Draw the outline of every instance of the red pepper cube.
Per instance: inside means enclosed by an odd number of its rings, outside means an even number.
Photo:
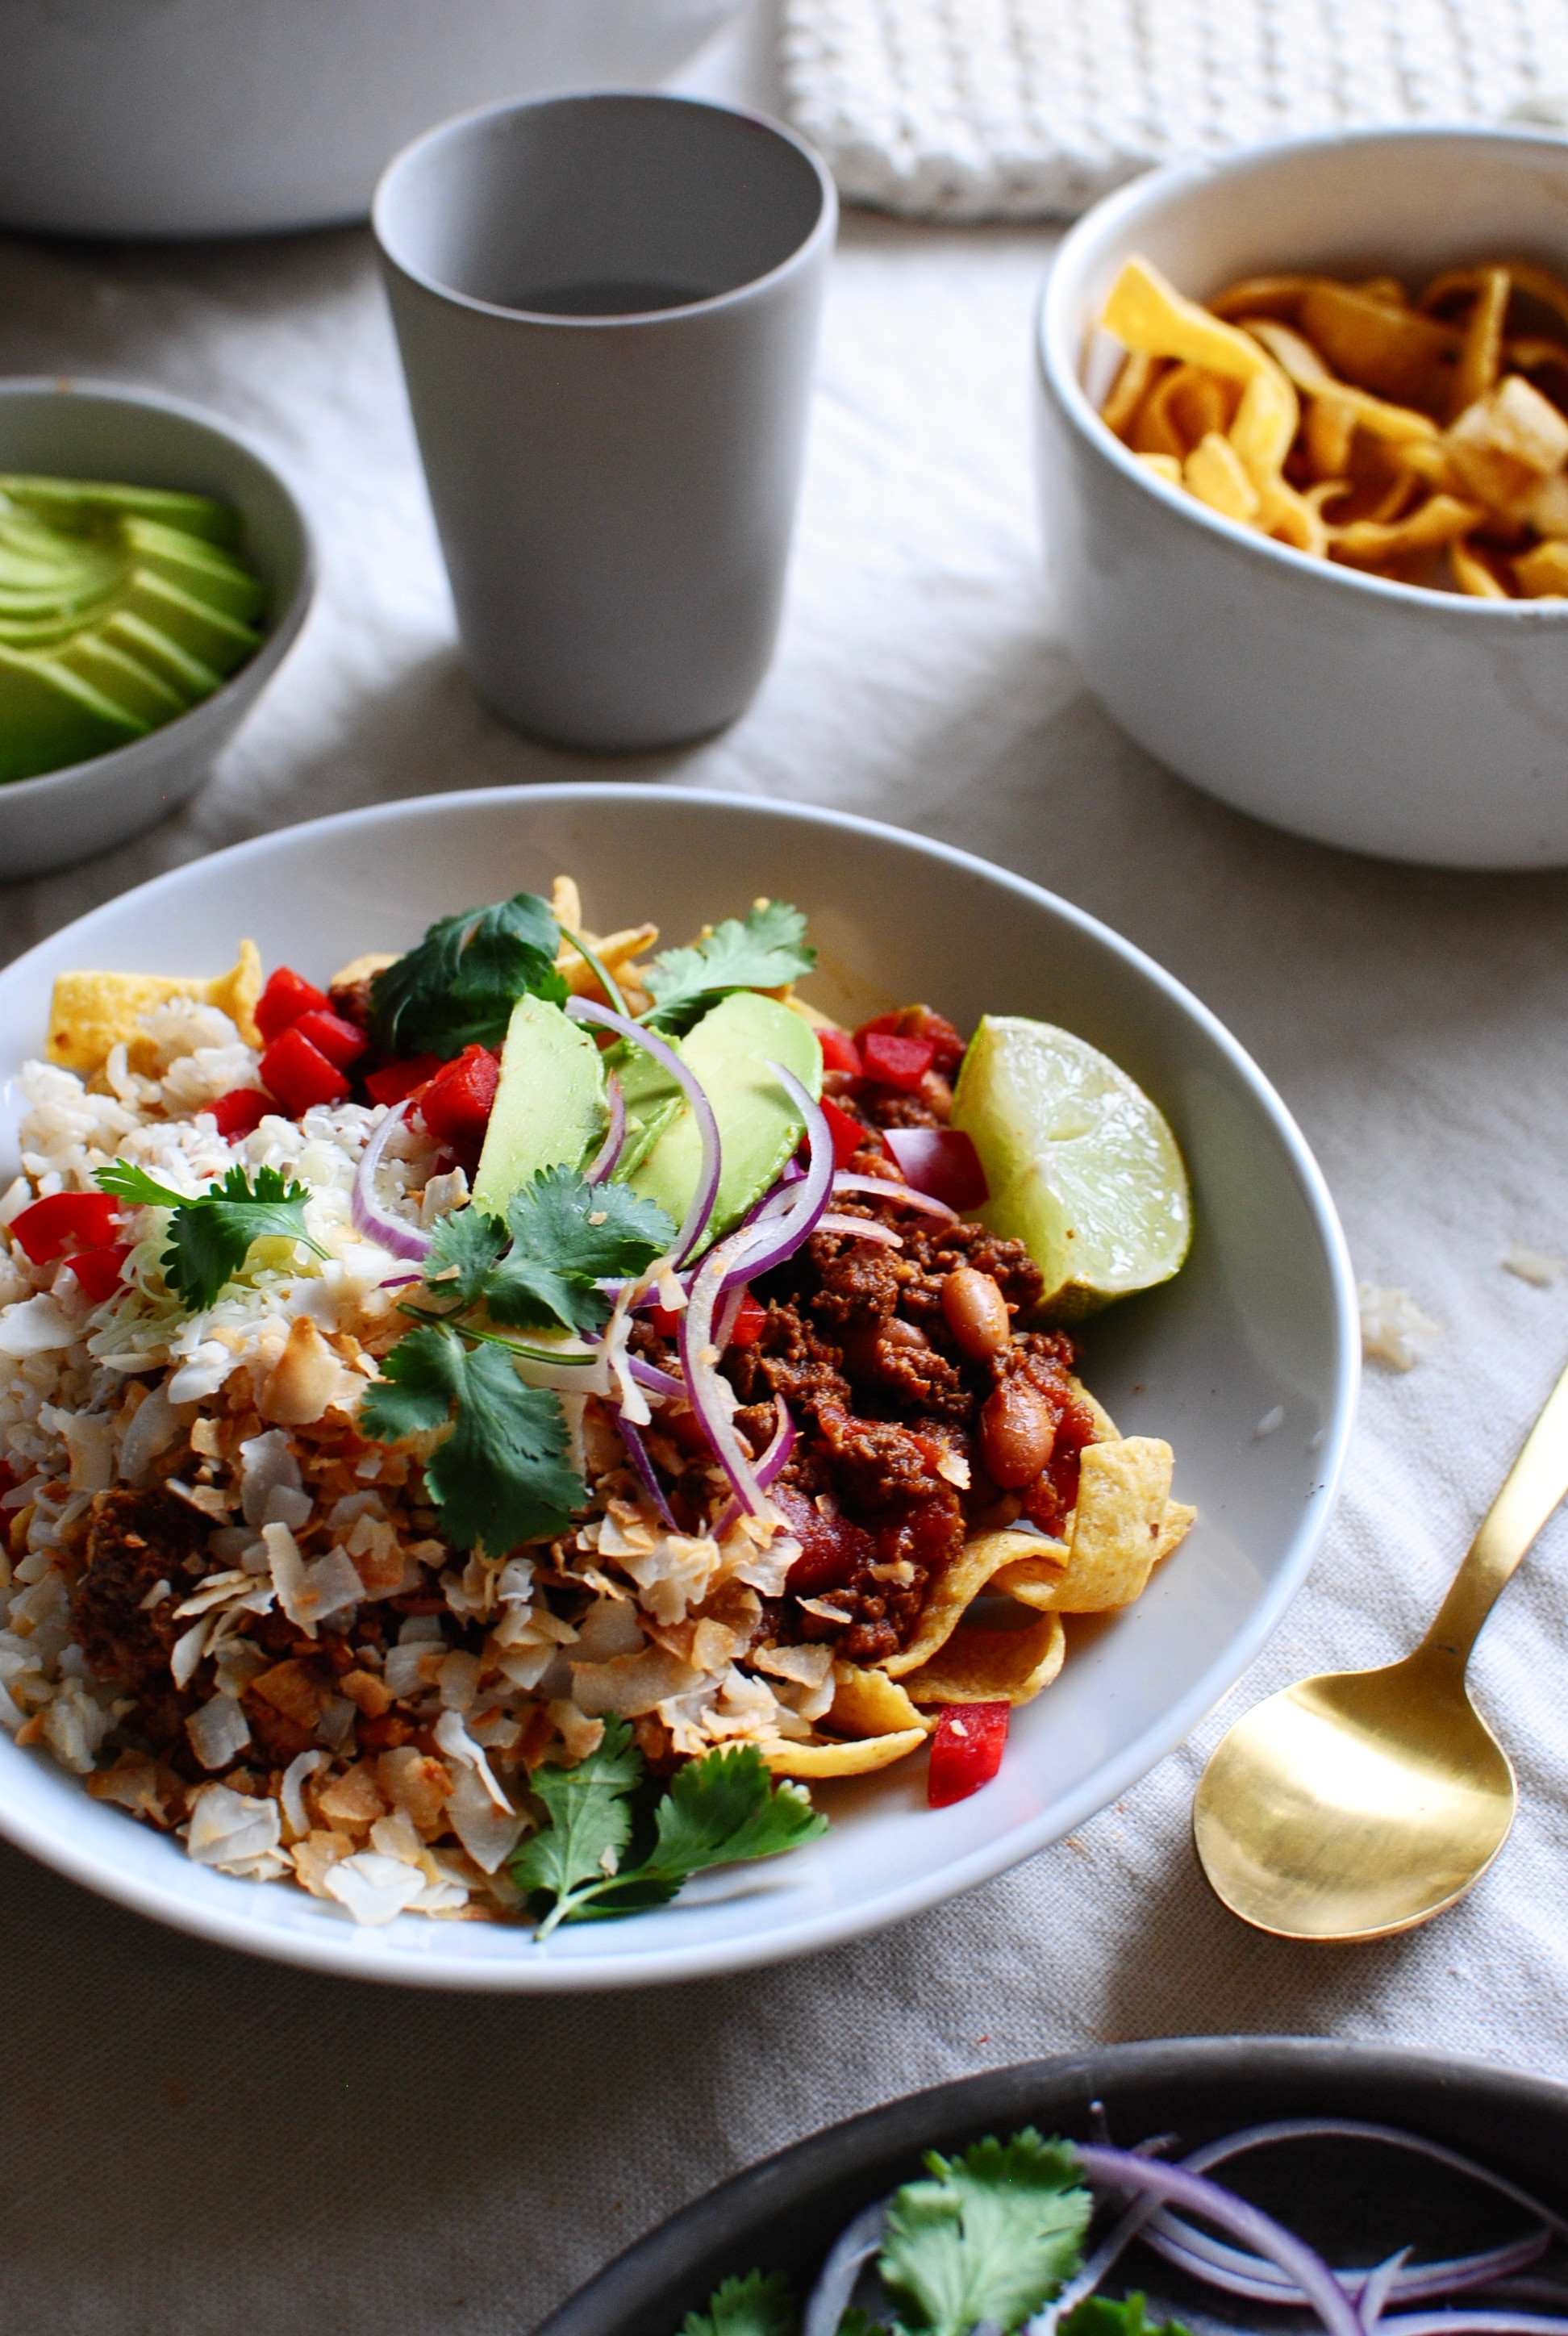
[[[482,1143],[492,1109],[500,1076],[500,1066],[495,1056],[483,1046],[471,1044],[455,1061],[446,1064],[431,1080],[422,1095],[418,1111],[427,1130],[438,1139],[460,1147]]]
[[[931,1808],[946,1807],[972,1795],[994,1778],[999,1769],[1008,1729],[1010,1706],[1005,1701],[944,1706],[930,1746],[927,1802]]]
[[[931,1067],[937,1049],[932,1039],[912,1038],[874,1031],[864,1037],[862,1049],[866,1078],[873,1082],[917,1094],[927,1073]]]
[[[10,1233],[34,1265],[42,1266],[59,1257],[73,1240],[87,1249],[102,1247],[112,1240],[122,1203],[113,1196],[100,1192],[61,1192],[34,1202],[11,1222]]]
[[[730,1345],[745,1348],[755,1344],[767,1322],[768,1309],[748,1291],[743,1297],[730,1332]]]
[[[858,1120],[830,1098],[823,1098],[821,1106],[832,1137],[836,1168],[845,1168],[857,1151],[867,1145],[875,1145],[878,1141],[876,1134],[863,1126]]]
[[[259,1088],[243,1088],[230,1091],[218,1098],[206,1107],[214,1118],[219,1134],[229,1142],[252,1134],[272,1107],[271,1098]]]
[[[331,1011],[312,1010],[302,1015],[293,1026],[316,1047],[340,1069],[346,1070],[365,1053],[369,1042],[365,1033],[356,1026]]]
[[[404,1101],[427,1084],[443,1067],[442,1058],[432,1052],[412,1057],[395,1060],[365,1076],[365,1085],[374,1103],[391,1108]]]
[[[101,1304],[112,1295],[121,1283],[125,1260],[131,1253],[131,1243],[118,1242],[103,1247],[84,1251],[70,1260],[71,1268],[83,1292],[93,1305]]]
[[[860,1051],[854,1040],[847,1032],[818,1028],[817,1033],[824,1070],[847,1074],[857,1079],[864,1075]]]
[[[888,1034],[912,1039],[930,1040],[933,1046],[933,1068],[950,1077],[958,1068],[966,1051],[966,1044],[954,1025],[925,1005],[915,1005],[873,1018],[855,1032],[855,1043],[862,1048],[869,1034]]]
[[[971,1137],[963,1130],[943,1129],[891,1129],[884,1132],[883,1142],[904,1183],[963,1213],[982,1206],[989,1197],[988,1182]]]
[[[666,1339],[676,1340],[679,1337],[680,1313],[656,1304],[649,1310],[648,1318],[658,1335]]]
[[[278,967],[270,977],[255,1007],[255,1019],[264,1039],[271,1043],[307,1012],[330,1012],[328,998],[287,967]]]
[[[260,1076],[291,1115],[300,1117],[307,1109],[341,1101],[350,1093],[350,1084],[342,1072],[295,1027],[289,1027],[268,1046],[260,1062]]]

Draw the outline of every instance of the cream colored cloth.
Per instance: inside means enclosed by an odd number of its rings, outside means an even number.
[[[1206,157],[1295,134],[1406,122],[1497,122],[1517,109],[1560,121],[1568,82],[1568,6],[1563,0],[786,0],[782,60],[792,118],[824,151],[844,197],[911,216],[950,219],[1070,217],[1150,164]]]
[[[816,1960],[636,1997],[462,1999],[360,1987],[261,1964],[161,1932],[1,1849],[0,2324],[7,2336],[518,2336],[628,2241],[725,2174],[831,2120],[951,2074],[1102,2039],[1232,2029],[1325,2031],[1487,2055],[1568,2077],[1568,1523],[1551,1525],[1485,1638],[1475,1684],[1520,1768],[1521,1821],[1495,1872],[1466,1904],[1428,1930],[1365,1951],[1314,1952],[1264,1941],[1221,1913],[1193,1870],[1187,1821],[1194,1778],[1226,1716],[1305,1669],[1394,1656],[1417,1630],[1568,1348],[1568,1281],[1531,1288],[1500,1264],[1511,1243],[1568,1255],[1568,876],[1466,880],[1353,861],[1254,827],[1163,774],[1109,726],[1057,650],[1042,585],[1027,456],[1028,323],[1051,238],[1018,227],[935,233],[861,215],[849,222],[833,285],[796,562],[779,657],[753,711],[711,745],[630,764],[633,774],[840,805],[948,838],[1014,866],[1112,922],[1191,984],[1258,1055],[1318,1147],[1364,1275],[1409,1289],[1443,1329],[1428,1359],[1405,1377],[1369,1370],[1345,1499],[1310,1584],[1224,1713],[1076,1838],[950,1907]],[[114,374],[201,400],[254,429],[299,475],[325,545],[322,598],[304,640],[204,795],[170,825],[104,861],[0,895],[0,945],[7,955],[147,873],[260,829],[394,795],[615,770],[533,746],[483,713],[463,676],[368,242],[336,234],[210,251],[125,252],[0,242],[0,370]]]

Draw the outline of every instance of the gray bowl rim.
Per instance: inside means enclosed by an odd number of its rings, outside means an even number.
[[[1061,263],[1095,232],[1216,179],[1245,180],[1285,160],[1311,151],[1330,155],[1376,144],[1536,146],[1568,177],[1568,142],[1561,136],[1533,127],[1405,125],[1300,135],[1213,161],[1172,165],[1145,173],[1094,205],[1072,228],[1055,255],[1037,298],[1034,340],[1037,368],[1042,388],[1081,441],[1139,492],[1152,496],[1241,559],[1284,569],[1301,586],[1323,593],[1352,591],[1427,612],[1433,622],[1553,628],[1568,624],[1568,600],[1493,600],[1394,581],[1322,560],[1233,522],[1154,473],[1107,429],[1089,401],[1076,367],[1060,355],[1069,336],[1060,311]]]
[[[65,1876],[176,1929],[277,1961],[397,1984],[491,1992],[585,1992],[667,1983],[770,1965],[878,1932],[956,1898],[1020,1863],[1119,1797],[1175,1748],[1235,1684],[1279,1625],[1308,1574],[1332,1515],[1353,1430],[1360,1376],[1360,1338],[1355,1277],[1343,1232],[1323,1173],[1286,1106],[1261,1069],[1215,1015],[1154,959],[1096,918],[1041,886],[956,846],[859,815],[777,799],[621,782],[574,781],[531,786],[476,789],[379,803],[270,831],[170,871],[83,915],[13,962],[19,968],[121,911],[131,897],[155,910],[160,899],[200,881],[221,883],[234,863],[295,849],[299,832],[319,834],[473,807],[590,804],[597,810],[665,804],[779,820],[878,839],[993,882],[1068,924],[1122,960],[1193,1021],[1216,1047],[1274,1130],[1314,1221],[1329,1283],[1338,1332],[1332,1404],[1318,1477],[1273,1581],[1245,1627],[1231,1639],[1182,1700],[1158,1718],[1112,1764],[1065,1824],[1048,1815],[949,1867],[935,1883],[924,1876],[867,1910],[839,1911],[801,1924],[781,1943],[764,1932],[745,1942],[655,1950],[625,1963],[531,1965],[523,1977],[523,1962],[408,1961],[366,1972],[352,1963],[333,1935],[277,1939],[237,1916],[195,1909],[175,1889],[117,1876],[108,1890],[99,1860],[45,1829],[19,1825],[0,1799],[0,1835]]]
[[[204,428],[239,448],[269,476],[284,497],[299,532],[302,554],[299,580],[290,599],[254,655],[211,695],[141,738],[85,761],[5,784],[0,802],[44,802],[52,789],[63,794],[83,777],[122,774],[137,768],[134,759],[163,746],[186,723],[206,715],[218,729],[239,692],[252,697],[271,678],[297,638],[312,605],[318,578],[317,540],[297,489],[274,456],[244,429],[204,408],[158,391],[93,378],[69,376],[0,376],[0,400],[18,395],[47,395],[161,413]]]
[[[424,293],[480,316],[541,327],[598,330],[651,330],[696,316],[706,316],[761,294],[810,264],[822,246],[835,241],[840,210],[836,183],[822,157],[802,132],[761,110],[716,99],[657,90],[589,87],[492,101],[452,116],[422,131],[388,161],[377,180],[368,215],[378,252],[385,265]],[[604,316],[570,316],[511,307],[467,294],[414,267],[394,250],[384,229],[384,200],[394,175],[427,149],[487,120],[599,99],[723,113],[769,131],[803,156],[817,180],[822,208],[810,231],[784,258],[761,275],[704,299],[658,310]]]
[[[984,2135],[1034,2122],[1086,2140],[1089,2103],[1105,2099],[1118,2142],[1144,2137],[1117,2128],[1117,2097],[1164,2089],[1233,2102],[1218,2112],[1236,2125],[1282,2114],[1348,2116],[1422,2130],[1505,2169],[1508,2156],[1475,2137],[1477,2115],[1505,2134],[1545,2127],[1560,2166],[1568,2157],[1568,2085],[1470,2059],[1352,2040],[1265,2035],[1210,2036],[1133,2042],[1014,2063],[904,2096],[809,2136],[715,2186],[627,2248],[539,2324],[534,2336],[677,2336],[683,2312],[702,2308],[717,2280],[755,2267],[770,2271],[769,2235],[813,2221],[825,2250],[855,2212],[916,2171],[923,2149],[960,2147]],[[1553,2196],[1547,2179],[1526,2165],[1520,2177]],[[1200,2101],[1191,2123],[1214,2125]],[[1558,2204],[1568,2205],[1561,2174]]]

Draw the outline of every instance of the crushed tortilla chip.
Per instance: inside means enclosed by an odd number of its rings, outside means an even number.
[[[987,1587],[994,1575],[1018,1553],[1018,1536],[1003,1532],[980,1535],[968,1542],[931,1584],[914,1639],[879,1667],[892,1679],[920,1669],[933,1659],[954,1632],[967,1610]]]
[[[80,970],[61,974],[54,983],[45,1053],[47,1061],[87,1076],[102,1069],[114,1046],[134,1042],[141,1016],[173,998],[188,998],[226,1012],[247,1044],[258,1047],[263,1042],[253,1014],[263,987],[261,959],[253,941],[241,941],[238,963],[223,976],[207,978]]]
[[[768,1767],[774,1774],[805,1779],[824,1779],[870,1773],[889,1766],[918,1748],[926,1741],[927,1728],[923,1722],[920,1727],[853,1741],[792,1743],[766,1749],[764,1755]]]
[[[955,1631],[930,1662],[907,1679],[911,1698],[921,1703],[956,1704],[1004,1700],[1016,1706],[1030,1701],[1056,1679],[1066,1655],[1065,1630],[1058,1613],[1049,1612],[1018,1628],[963,1627]]]
[[[332,976],[327,985],[329,990],[351,988],[361,982],[369,980],[398,961],[397,953],[372,951],[357,956]]]
[[[1035,1551],[997,1576],[993,1587],[1036,1609],[1069,1612],[1096,1612],[1128,1605],[1143,1593],[1154,1564],[1178,1544],[1196,1513],[1169,1500],[1173,1457],[1170,1445],[1160,1439],[1134,1437],[1088,1445],[1082,1453],[1079,1491],[1067,1542],[1060,1563],[1046,1550]]]
[[[877,1668],[864,1668],[841,1660],[833,1665],[834,1696],[826,1718],[827,1725],[852,1737],[865,1739],[919,1728],[928,1732],[936,1723],[922,1717],[903,1686]]]

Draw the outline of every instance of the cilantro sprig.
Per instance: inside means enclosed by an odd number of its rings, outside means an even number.
[[[521,891],[507,900],[440,920],[430,927],[422,941],[374,978],[372,988],[372,1036],[389,1055],[405,1056],[432,1052],[450,1059],[470,1044],[494,1046],[502,1038],[517,998],[529,993],[560,1005],[568,994],[566,980],[555,968],[560,930],[546,901]]]
[[[359,1429],[373,1440],[390,1443],[447,1430],[424,1464],[424,1482],[451,1541],[497,1560],[520,1543],[555,1536],[587,1502],[587,1486],[567,1460],[569,1438],[559,1396],[520,1378],[516,1358],[570,1364],[573,1358],[528,1347],[502,1334],[515,1327],[592,1332],[607,1320],[611,1307],[598,1280],[635,1273],[667,1249],[677,1228],[663,1210],[617,1184],[591,1185],[573,1168],[543,1168],[511,1198],[504,1222],[473,1205],[439,1220],[424,1266],[419,1300],[402,1307],[418,1323],[390,1350],[359,1405]]]
[[[765,2274],[755,2270],[745,2275],[725,2280],[710,2297],[705,2312],[688,2312],[679,2336],[794,2336],[798,2317],[786,2274],[781,2272]]]
[[[951,2160],[931,2151],[924,2159],[930,2179],[906,2184],[889,2206],[878,2274],[898,2311],[900,2336],[965,2336],[982,2321],[1009,2335],[1055,2294],[1080,2263],[1082,2239],[1093,2211],[1076,2154],[1066,2141],[1045,2141],[1031,2127],[1004,2143],[988,2137]]]
[[[773,989],[803,978],[816,965],[816,950],[805,942],[806,920],[803,913],[783,901],[765,900],[754,905],[744,920],[727,919],[697,944],[661,951],[647,972],[647,986],[657,1002],[644,1018],[650,1027],[678,1033],[687,1028],[717,996],[740,988]]]
[[[544,1803],[550,1822],[524,1844],[510,1862],[512,1878],[524,1893],[549,1893],[553,1902],[538,1927],[541,1938],[561,1922],[607,1919],[645,1911],[667,1903],[692,1874],[714,1866],[779,1854],[820,1835],[827,1826],[800,1786],[774,1781],[755,1745],[720,1748],[679,1768],[652,1812],[652,1837],[641,1857],[628,1868],[621,1862],[634,1834],[634,1797],[643,1779],[643,1763],[625,1720],[609,1717],[599,1746],[574,1767],[536,1769],[531,1790]]]
[[[165,1206],[173,1212],[168,1226],[169,1244],[160,1261],[168,1289],[193,1313],[206,1309],[242,1269],[254,1241],[278,1236],[300,1242],[322,1258],[329,1254],[307,1233],[303,1214],[310,1192],[268,1166],[258,1169],[253,1183],[237,1163],[206,1193],[192,1199],[161,1183],[139,1167],[119,1159],[95,1173],[99,1189],[139,1206]]]

